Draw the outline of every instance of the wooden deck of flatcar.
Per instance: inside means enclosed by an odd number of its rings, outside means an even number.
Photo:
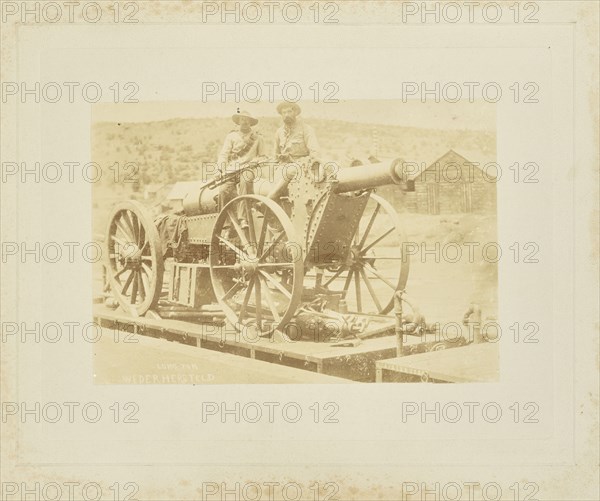
[[[252,332],[240,333],[227,324],[201,323],[179,320],[143,317],[135,318],[119,310],[113,310],[97,303],[94,307],[94,320],[98,325],[118,331],[165,339],[197,347],[306,370],[356,381],[374,382],[376,378],[376,361],[396,357],[396,340],[394,334],[394,320],[389,317],[375,317],[369,325],[370,333],[378,337],[370,337],[357,343],[348,342],[346,346],[334,346],[330,343],[299,340],[285,340],[280,337],[266,338],[256,337]],[[423,351],[427,345],[433,344],[435,340],[408,337],[405,341],[404,353],[408,354]]]
[[[94,384],[153,385],[202,385],[239,384],[241,374],[245,384],[347,384],[353,381],[286,366],[274,364],[205,349],[198,349],[177,343],[145,336],[135,336],[135,343],[126,342],[127,333],[110,332],[110,335],[103,335],[94,346]]]
[[[442,350],[386,360],[381,360],[376,363],[377,369],[377,382],[422,381],[457,383],[478,383],[497,382],[499,378],[499,347],[497,343],[484,342],[477,344],[472,344],[452,350]]]

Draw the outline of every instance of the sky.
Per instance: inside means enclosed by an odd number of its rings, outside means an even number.
[[[417,100],[409,100],[404,103],[400,100],[354,100],[335,103],[315,103],[311,101],[302,101],[298,103],[302,108],[302,116],[307,119],[317,118],[355,122],[425,128],[458,130],[462,129],[492,131],[496,130],[496,112],[495,105],[483,101],[448,103],[423,103]],[[252,103],[231,103],[191,101],[163,101],[158,102],[124,103],[99,103],[93,106],[92,115],[93,122],[146,122],[182,118],[226,117],[235,113],[238,107],[258,117],[275,116],[277,103],[262,102]]]

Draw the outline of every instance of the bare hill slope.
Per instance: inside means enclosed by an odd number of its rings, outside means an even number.
[[[121,166],[129,161],[139,165],[139,180],[142,185],[153,183],[169,183],[200,178],[202,162],[211,162],[215,160],[226,133],[236,127],[228,118],[204,118],[200,119],[173,119],[164,121],[141,123],[118,123],[100,122],[92,126],[92,159],[106,169],[118,162]],[[495,155],[495,135],[485,131],[424,129],[386,125],[376,125],[329,120],[307,118],[306,122],[315,128],[322,150],[324,159],[339,162],[342,166],[348,164],[350,158],[367,158],[373,151],[373,131],[377,130],[379,157],[401,157],[408,161],[419,162],[429,162],[449,149],[454,148],[480,152],[484,155]],[[269,151],[273,150],[273,136],[280,123],[279,117],[261,118],[257,128],[263,134]],[[108,183],[115,178],[113,174],[107,174],[102,177]]]

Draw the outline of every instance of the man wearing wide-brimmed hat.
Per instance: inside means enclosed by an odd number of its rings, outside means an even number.
[[[259,122],[246,110],[239,111],[231,117],[238,127],[228,133],[218,157],[218,168],[221,176],[238,170],[242,167],[252,161],[267,160],[263,136],[251,128]],[[241,183],[239,176],[235,176],[222,185],[220,192],[221,202],[221,207],[236,196],[236,186],[240,182],[240,195],[251,192],[251,183],[245,180]]]
[[[240,164],[246,163],[257,158],[266,156],[266,151],[264,145],[264,141],[261,135],[251,128],[259,122],[248,112],[243,110],[231,116],[233,121],[239,127],[229,132],[226,137],[218,158],[219,168],[223,169],[224,165],[234,161]]]
[[[320,154],[320,148],[313,128],[306,124],[298,117],[301,113],[301,108],[297,103],[289,102],[282,102],[276,107],[284,122],[282,126],[276,131],[275,140],[275,156],[277,160],[285,162],[290,162],[303,157],[310,157],[318,161]]]

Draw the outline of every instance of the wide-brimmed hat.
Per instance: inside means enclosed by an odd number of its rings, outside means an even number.
[[[233,122],[239,125],[239,120],[242,116],[250,119],[250,125],[255,125],[258,123],[258,119],[257,119],[251,115],[248,111],[242,110],[242,111],[233,115],[232,114],[232,118]]]
[[[297,104],[298,103],[285,101],[280,103],[277,107],[277,111],[280,115],[281,114],[281,110],[286,107],[291,107],[295,112],[297,116],[301,113],[301,109],[299,105]]]

